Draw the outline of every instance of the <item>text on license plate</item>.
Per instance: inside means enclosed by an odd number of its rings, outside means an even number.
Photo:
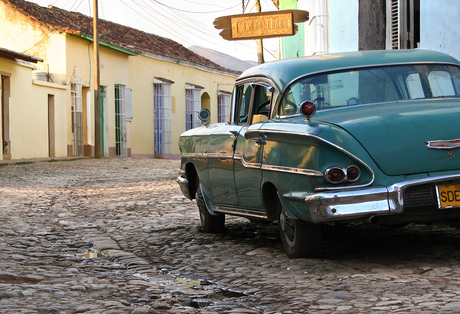
[[[447,208],[460,207],[460,184],[458,185],[454,185],[436,186],[438,201],[439,208]]]

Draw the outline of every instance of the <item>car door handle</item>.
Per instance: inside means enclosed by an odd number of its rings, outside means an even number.
[[[262,147],[260,146],[265,144],[265,141],[261,139],[253,139],[252,141],[254,142],[256,147],[258,148]]]
[[[232,139],[236,139],[238,134],[238,131],[232,130],[233,131],[228,131],[232,134],[230,135]]]

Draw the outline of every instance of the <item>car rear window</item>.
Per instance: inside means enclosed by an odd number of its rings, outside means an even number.
[[[284,93],[279,110],[280,115],[287,115],[298,114],[299,105],[306,100],[314,102],[319,110],[364,104],[382,103],[393,102],[403,100],[454,97],[460,97],[460,68],[454,65],[436,64],[413,64],[405,65],[378,67],[354,69],[307,76],[295,81]]]

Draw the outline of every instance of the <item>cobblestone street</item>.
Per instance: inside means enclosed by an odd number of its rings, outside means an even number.
[[[388,228],[373,226],[352,226],[329,235],[324,258],[289,260],[282,249],[276,224],[255,225],[245,219],[226,216],[227,231],[222,234],[206,234],[199,231],[199,216],[195,203],[184,198],[175,180],[180,164],[178,160],[125,159],[88,159],[3,165],[0,169],[1,186],[0,237],[0,313],[362,313],[456,313],[460,311],[460,231],[454,225],[408,226],[401,228]]]

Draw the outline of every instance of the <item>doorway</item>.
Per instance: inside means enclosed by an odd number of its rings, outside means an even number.
[[[55,99],[54,95],[49,94],[48,97],[48,135],[49,151],[48,153],[49,157],[54,157],[56,156],[55,147]]]

